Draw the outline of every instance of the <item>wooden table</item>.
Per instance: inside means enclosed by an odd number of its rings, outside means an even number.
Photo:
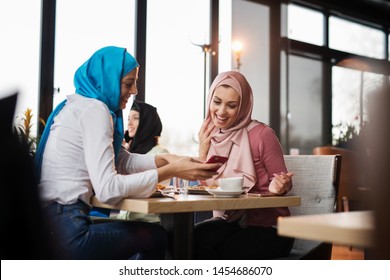
[[[342,212],[314,215],[309,215],[290,217],[280,217],[278,220],[278,234],[280,235],[304,239],[321,241],[343,245],[354,246],[366,248],[372,247],[374,243],[373,239],[374,227],[374,215],[372,211],[353,211],[349,212]]]
[[[231,209],[247,209],[258,208],[281,207],[299,206],[301,202],[300,196],[283,196],[261,197],[242,195],[237,198],[215,198],[210,195],[193,195],[189,195],[175,199],[163,197],[161,198],[130,199],[125,199],[114,205],[104,204],[100,202],[94,196],[91,201],[93,206],[113,209],[117,209],[143,213],[161,213],[161,224],[167,229],[170,234],[170,241],[172,249],[169,256],[174,259],[192,259],[192,232],[194,224],[194,220],[193,216],[196,211],[224,210]]]

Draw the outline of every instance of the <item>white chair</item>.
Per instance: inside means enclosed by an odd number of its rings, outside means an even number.
[[[341,163],[341,155],[285,155],[285,160],[288,171],[294,173],[293,182],[293,188],[288,195],[296,195],[301,197],[301,205],[296,207],[290,207],[291,216],[317,214],[336,212],[336,205]],[[331,259],[332,244],[309,240],[295,239],[291,254],[287,257],[279,259]]]

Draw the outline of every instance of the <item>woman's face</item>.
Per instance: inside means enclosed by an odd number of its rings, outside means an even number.
[[[137,129],[139,125],[139,122],[140,116],[139,112],[138,112],[134,110],[130,110],[128,118],[128,131],[129,137],[133,138],[135,136]]]
[[[121,88],[120,105],[120,109],[125,109],[126,107],[127,102],[131,95],[135,95],[138,93],[137,90],[138,71],[138,67],[137,67],[124,77],[122,78],[121,83]]]
[[[238,115],[240,102],[240,97],[238,93],[232,87],[226,86],[218,86],[215,90],[210,106],[210,115],[213,122],[216,127],[222,129],[226,129],[230,127],[235,121]]]

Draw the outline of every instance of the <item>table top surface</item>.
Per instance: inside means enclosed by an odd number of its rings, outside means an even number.
[[[373,211],[352,211],[350,212],[342,212],[313,215],[308,215],[289,217],[280,217],[278,220],[278,234],[285,236],[311,240],[315,240],[346,245],[364,247],[373,247],[374,219]]]
[[[189,194],[185,196],[175,199],[164,197],[140,198],[127,198],[114,205],[106,204],[102,203],[95,197],[92,198],[91,202],[93,206],[113,209],[117,209],[143,213],[171,213],[188,212],[201,211],[235,209],[270,208],[271,207],[283,207],[300,206],[301,202],[301,198],[298,196],[276,196],[264,197],[248,196],[244,194],[238,197],[226,198],[216,198],[211,195],[193,195]]]

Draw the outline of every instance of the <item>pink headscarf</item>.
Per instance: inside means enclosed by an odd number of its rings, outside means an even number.
[[[213,99],[214,92],[217,87],[224,85],[232,87],[238,93],[240,97],[239,111],[236,120],[229,128],[220,130],[218,129],[212,132],[212,136],[210,148],[208,152],[207,159],[212,155],[228,156],[229,158],[226,164],[221,167],[218,171],[220,174],[206,181],[209,184],[215,184],[214,180],[225,177],[244,177],[244,186],[249,188],[253,187],[257,180],[255,169],[253,162],[250,143],[248,134],[248,130],[260,122],[252,120],[253,98],[252,90],[247,80],[240,72],[234,71],[227,71],[219,74],[212,83],[207,100],[208,107],[206,119],[210,117],[210,105]]]

